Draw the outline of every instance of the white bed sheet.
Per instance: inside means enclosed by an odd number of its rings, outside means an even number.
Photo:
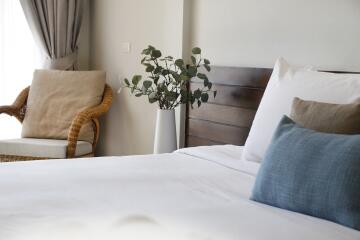
[[[259,204],[248,200],[258,166],[246,166],[240,160],[241,148],[232,146],[186,149],[172,154],[84,159],[24,162],[0,164],[0,240],[24,239],[28,240],[77,239],[117,239],[196,240],[261,240],[266,239],[289,240],[308,239],[325,240],[360,240],[360,232],[323,220]]]
[[[226,145],[215,145],[213,146],[205,146],[186,148],[180,149],[176,151],[176,152],[210,161],[221,165],[230,168],[255,176],[259,170],[260,164],[256,162],[248,161],[243,160],[241,156],[244,148],[244,146]]]

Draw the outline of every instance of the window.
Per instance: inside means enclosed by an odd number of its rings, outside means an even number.
[[[38,49],[34,41],[21,6],[20,1],[14,0],[1,0],[0,3],[0,105],[8,105],[13,102],[20,91],[31,83],[33,70],[40,65]],[[21,129],[21,125],[15,118],[2,114],[0,116],[0,139],[15,138],[20,137]]]

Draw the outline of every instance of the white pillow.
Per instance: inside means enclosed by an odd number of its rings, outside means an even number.
[[[360,99],[360,74],[339,74],[319,72],[305,68],[296,68],[289,65],[284,59],[280,58],[276,63],[271,77],[253,122],[247,141],[246,141],[242,158],[250,161],[261,162],[267,148],[270,143],[272,136],[282,116],[290,114],[291,106],[294,97],[298,97],[305,100],[311,100],[323,102],[343,104],[350,103]]]

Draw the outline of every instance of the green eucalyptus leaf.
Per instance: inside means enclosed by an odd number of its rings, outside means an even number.
[[[135,94],[136,97],[140,97],[144,94],[140,93]]]
[[[178,97],[178,94],[175,92],[168,92],[167,95],[167,100],[171,102],[176,101]]]
[[[145,70],[147,72],[151,72],[155,69],[154,66],[150,65],[151,66],[147,66]]]
[[[134,77],[133,75],[132,82],[135,86],[141,81],[142,77],[141,75],[135,75]]]
[[[202,106],[201,105],[201,101],[199,99],[197,102],[198,107]]]
[[[196,63],[196,58],[193,56],[191,56],[191,60],[194,66],[195,64],[196,66],[197,61]]]
[[[143,55],[150,55],[151,51],[148,47],[146,50],[145,48],[142,52]]]
[[[216,98],[217,92],[218,91],[214,91],[213,94],[214,98]]]
[[[209,90],[212,88],[212,83],[210,82],[208,82],[207,86]]]
[[[157,85],[158,84],[159,76],[158,76],[154,77],[153,81],[154,79],[154,84]]]
[[[156,92],[152,92],[148,97],[150,103],[153,103],[157,101]]]
[[[161,72],[163,68],[160,66],[159,66],[155,68],[154,73],[155,74],[157,74]]]
[[[190,79],[187,75],[182,73],[180,76],[181,80],[184,81],[188,81]]]
[[[209,84],[210,83],[208,79],[205,79],[204,82],[204,87],[207,87]]]
[[[204,63],[207,65],[211,64],[209,63],[211,62],[207,59],[204,59]]]
[[[162,56],[161,51],[157,50],[153,50],[151,54],[151,57],[156,58],[160,58]]]
[[[211,71],[211,67],[209,65],[205,64],[204,66],[207,71],[210,72]]]
[[[189,66],[188,71],[189,76],[194,77],[197,75],[197,68],[193,66]]]
[[[131,85],[130,84],[129,80],[126,78],[125,77],[124,82],[126,85],[127,86]]]
[[[163,69],[161,73],[161,74],[165,76],[170,74],[170,71],[166,69]]]
[[[158,85],[158,89],[160,92],[164,92],[168,91],[167,86],[163,83],[159,83]]]
[[[157,101],[157,99],[153,98],[149,98],[149,101],[151,104]]]
[[[179,67],[181,67],[185,64],[184,63],[183,59],[178,59],[175,61],[175,65]]]
[[[206,80],[208,79],[206,75],[202,73],[199,73],[198,72],[197,77],[201,79]]]
[[[152,83],[153,82],[146,80],[148,81],[144,81],[143,84],[144,88],[147,89],[151,87]]]
[[[193,96],[197,99],[199,99],[201,96],[201,91],[202,90],[199,89],[195,90]]]
[[[196,55],[199,54],[201,54],[201,49],[199,47],[195,47],[192,49],[192,53]]]
[[[172,77],[174,78],[176,82],[180,81],[181,79],[180,75],[175,72],[171,72]]]
[[[201,96],[201,101],[206,103],[208,101],[209,97],[208,93],[202,93]]]

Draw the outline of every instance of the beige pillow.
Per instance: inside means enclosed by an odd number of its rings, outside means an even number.
[[[360,134],[360,103],[346,104],[334,104],[311,101],[302,100],[298,98],[294,98],[291,112],[290,117],[297,123],[307,128],[322,132],[344,134]]]
[[[70,126],[75,116],[84,109],[98,105],[101,102],[105,84],[106,73],[102,71],[69,71],[47,70],[35,70],[33,80],[31,85],[27,103],[27,108],[22,129],[22,137],[27,138],[65,139],[67,139]],[[93,132],[92,123],[88,123],[82,127],[79,136],[79,140],[93,142]]]

